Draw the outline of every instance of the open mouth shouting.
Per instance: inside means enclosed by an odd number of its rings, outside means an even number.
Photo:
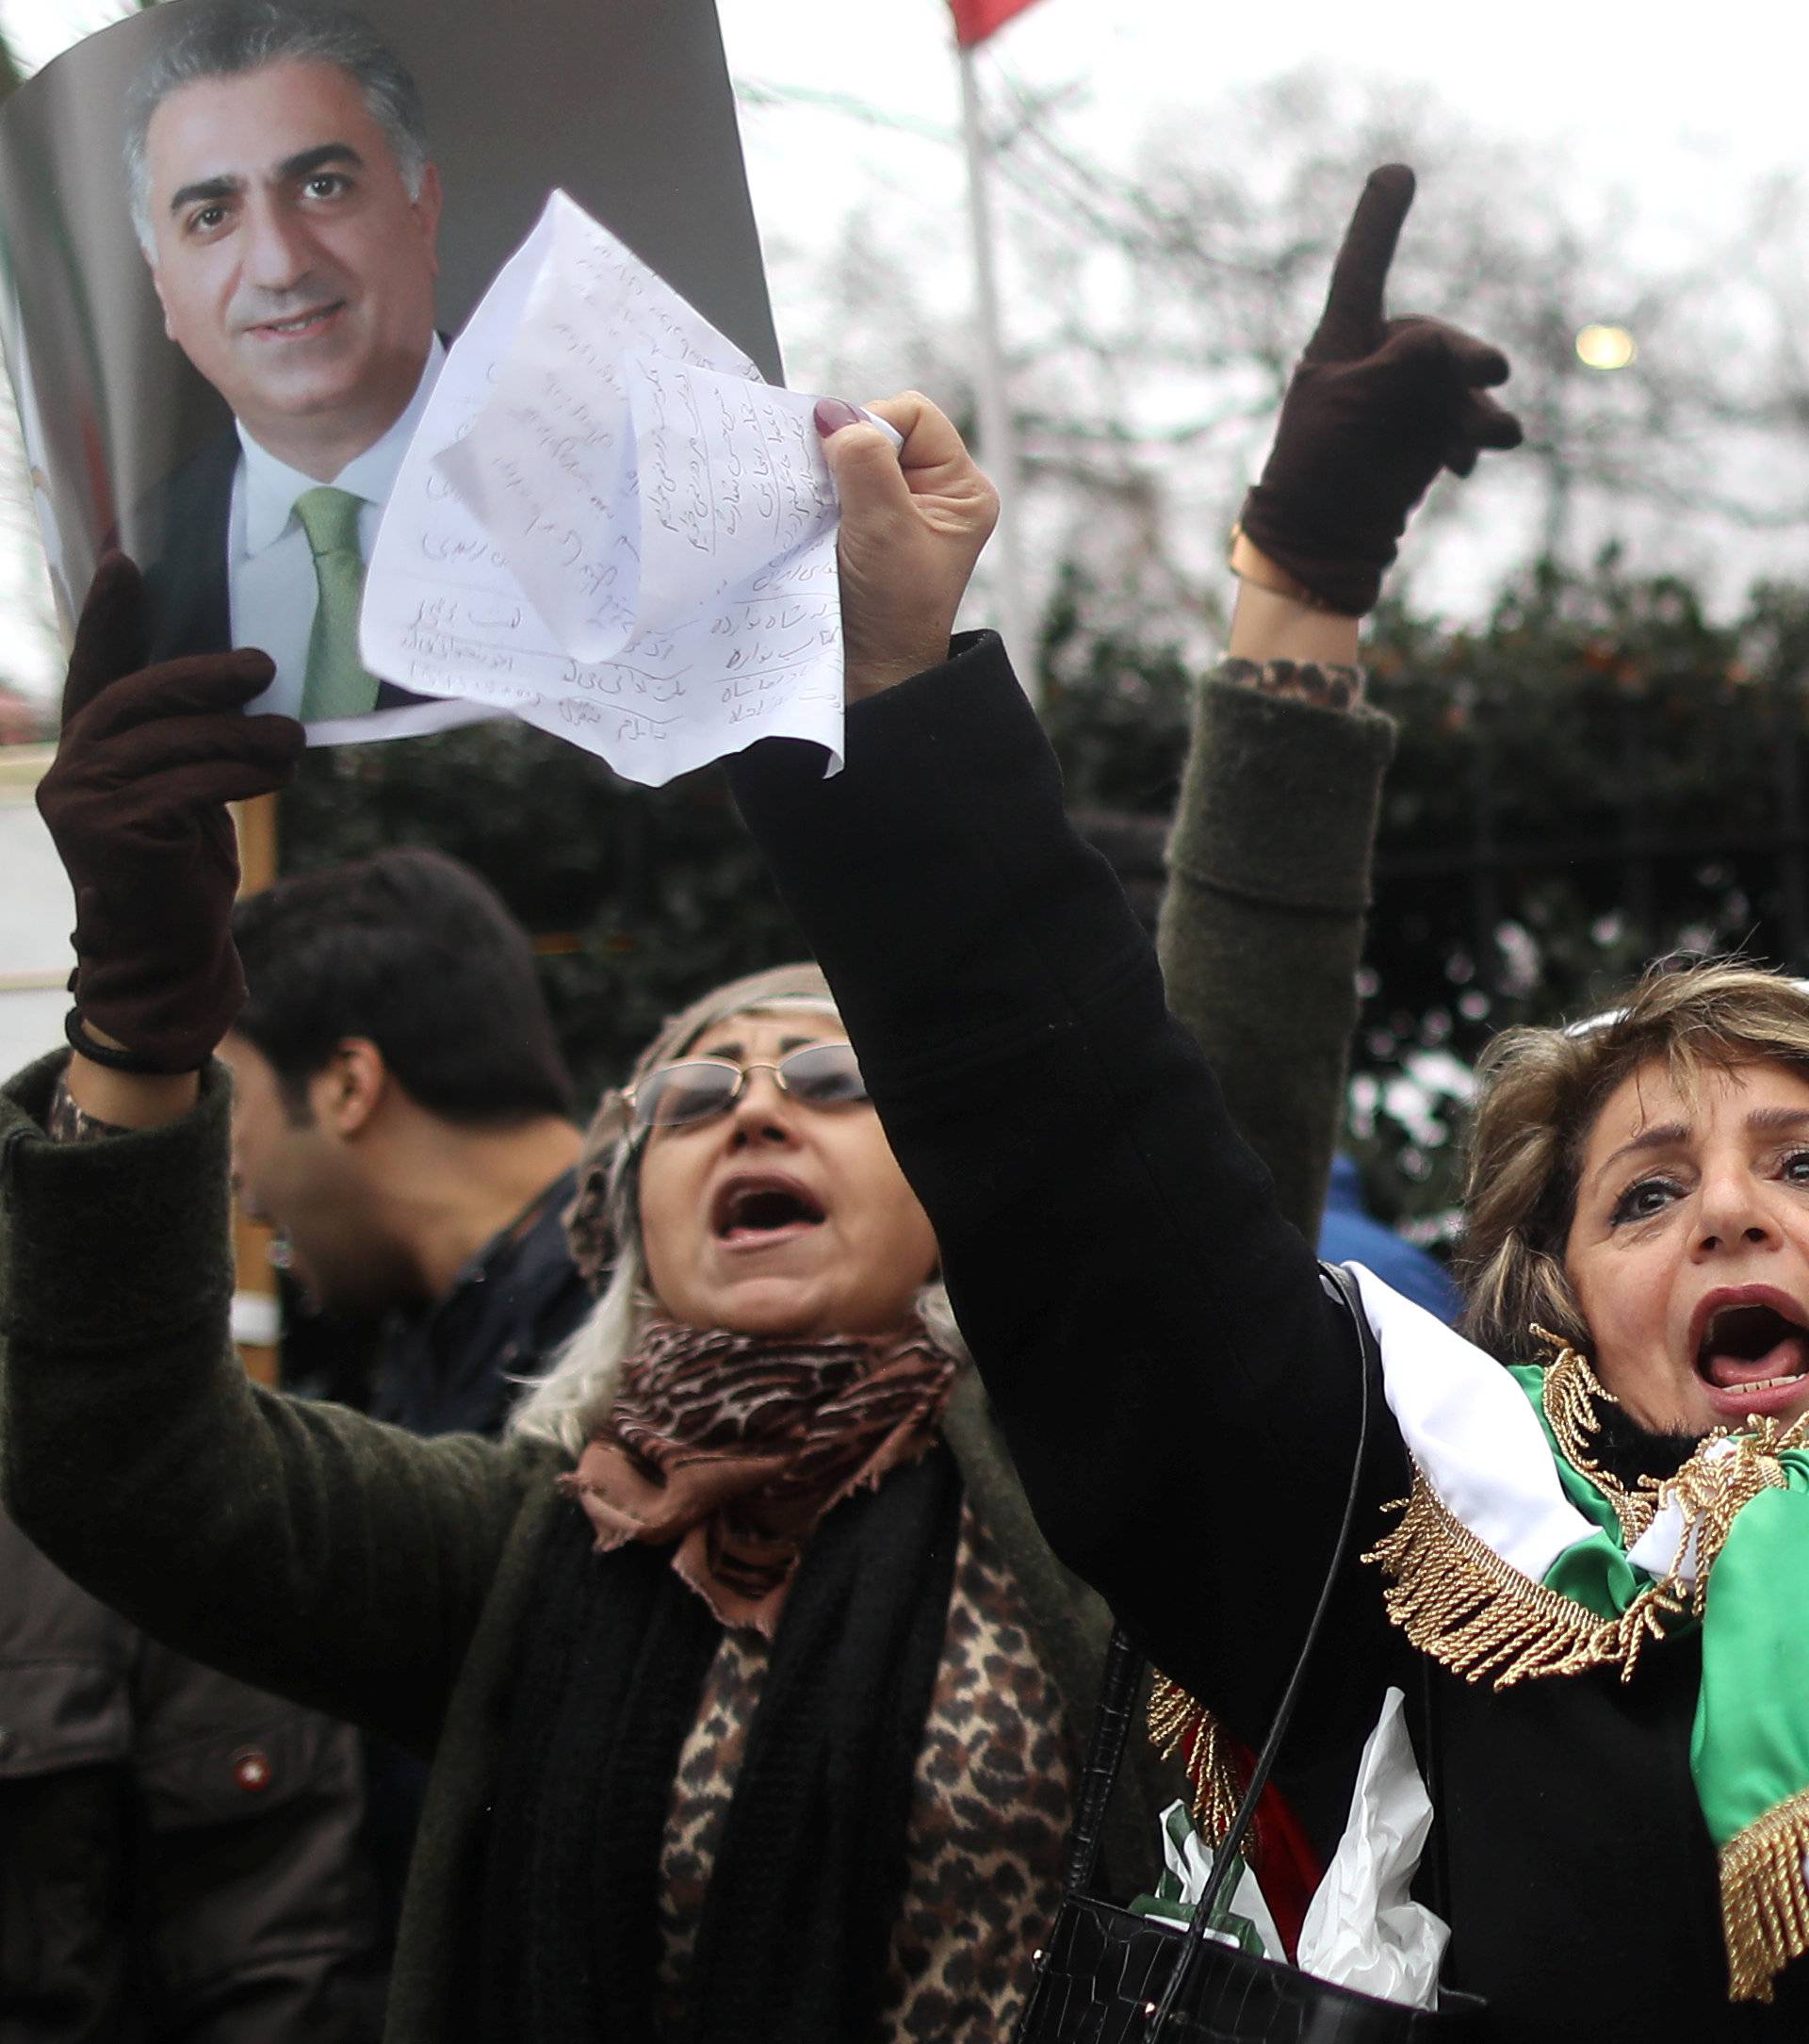
[[[1809,1393],[1809,1315],[1785,1294],[1771,1287],[1745,1287],[1710,1293],[1698,1306],[1692,1321],[1695,1369],[1717,1414],[1725,1425],[1737,1426],[1749,1417],[1766,1417],[1785,1414]]]
[[[711,1234],[724,1247],[736,1251],[758,1251],[796,1239],[822,1225],[825,1216],[822,1203],[801,1181],[783,1173],[740,1174],[723,1183],[710,1204]]]

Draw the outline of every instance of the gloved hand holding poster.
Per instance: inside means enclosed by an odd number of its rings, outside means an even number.
[[[427,696],[371,675],[356,645],[366,567],[388,498],[461,325],[555,188],[563,187],[648,261],[774,379],[777,358],[712,0],[538,0],[532,8],[442,8],[435,0],[361,0],[356,9],[302,0],[169,0],[83,41],[16,91],[0,110],[0,333],[23,419],[52,575],[67,622],[106,546],[122,545],[146,569],[155,659],[252,644],[270,653],[278,679],[253,708],[301,715],[317,742],[385,736],[495,714],[495,706]]]

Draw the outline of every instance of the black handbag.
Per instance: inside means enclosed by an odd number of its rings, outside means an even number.
[[[1464,2044],[1482,2036],[1484,2003],[1477,1997],[1443,1990],[1437,2010],[1419,2010],[1348,1989],[1206,1936],[1291,1721],[1349,1547],[1368,1442],[1372,1380],[1379,1373],[1377,1346],[1353,1280],[1341,1268],[1322,1266],[1322,1281],[1350,1314],[1359,1336],[1361,1380],[1357,1448],[1341,1529],[1303,1644],[1207,1884],[1185,1929],[1110,1905],[1092,1894],[1104,1813],[1133,1721],[1145,1660],[1121,1629],[1113,1631],[1064,1869],[1064,1896],[1054,1926],[1036,1958],[1032,1995],[1014,2036],[1014,2044]]]

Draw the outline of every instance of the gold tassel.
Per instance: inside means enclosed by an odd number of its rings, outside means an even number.
[[[1157,1671],[1154,1676],[1148,1709],[1149,1735],[1165,1760],[1182,1751],[1185,1774],[1193,1791],[1190,1811],[1197,1831],[1209,1848],[1215,1849],[1229,1831],[1241,1799],[1241,1788],[1225,1749],[1222,1731],[1216,1718],[1178,1684]]]
[[[1601,1424],[1598,1406],[1621,1402],[1599,1382],[1588,1360],[1573,1347],[1534,1322],[1529,1332],[1554,1350],[1552,1361],[1544,1366],[1540,1394],[1542,1409],[1562,1454],[1578,1472],[1589,1480],[1614,1509],[1625,1546],[1633,1546],[1650,1525],[1657,1510],[1657,1484],[1648,1477],[1632,1492],[1595,1460],[1591,1450]]]
[[[1780,1460],[1785,1452],[1802,1448],[1809,1414],[1803,1414],[1781,1430],[1775,1418],[1767,1417],[1747,1431],[1729,1436],[1722,1429],[1710,1435],[1672,1480],[1664,1484],[1661,1496],[1677,1501],[1695,1541],[1694,1566],[1697,1580],[1692,1607],[1699,1617],[1703,1613],[1709,1577],[1741,1510],[1765,1490],[1786,1488],[1787,1480]],[[1732,1439],[1732,1452],[1712,1456],[1704,1450],[1725,1439]]]
[[[1450,1513],[1418,1469],[1398,1527],[1364,1558],[1379,1564],[1390,1579],[1384,1594],[1388,1614],[1417,1648],[1472,1682],[1488,1678],[1500,1690],[1532,1677],[1571,1675],[1607,1665],[1630,1680],[1645,1641],[1661,1637],[1671,1621],[1688,1608],[1688,1598],[1668,1581],[1654,1582],[1639,1593],[1619,1618],[1607,1621],[1512,1567]]]
[[[1805,1883],[1804,1859],[1809,1851],[1809,1789],[1772,1807],[1731,1839],[1720,1851],[1722,1925],[1729,1968],[1729,2000],[1771,2003],[1775,1974],[1809,1951],[1809,1884]]]

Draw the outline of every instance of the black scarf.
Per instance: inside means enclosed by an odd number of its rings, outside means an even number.
[[[941,1656],[953,1573],[961,1484],[951,1453],[942,1446],[838,1505],[815,1529],[787,1599],[715,1859],[684,1995],[683,2044],[836,2044],[873,2030],[906,1874],[906,1833],[915,1766]],[[597,1555],[589,1520],[576,1506],[557,1520],[527,1621],[486,1865],[481,2035],[531,2036],[537,2044],[643,2044],[655,2034],[659,1860],[678,1758],[722,1633],[707,1604],[673,1571],[668,1549],[637,1544]]]

